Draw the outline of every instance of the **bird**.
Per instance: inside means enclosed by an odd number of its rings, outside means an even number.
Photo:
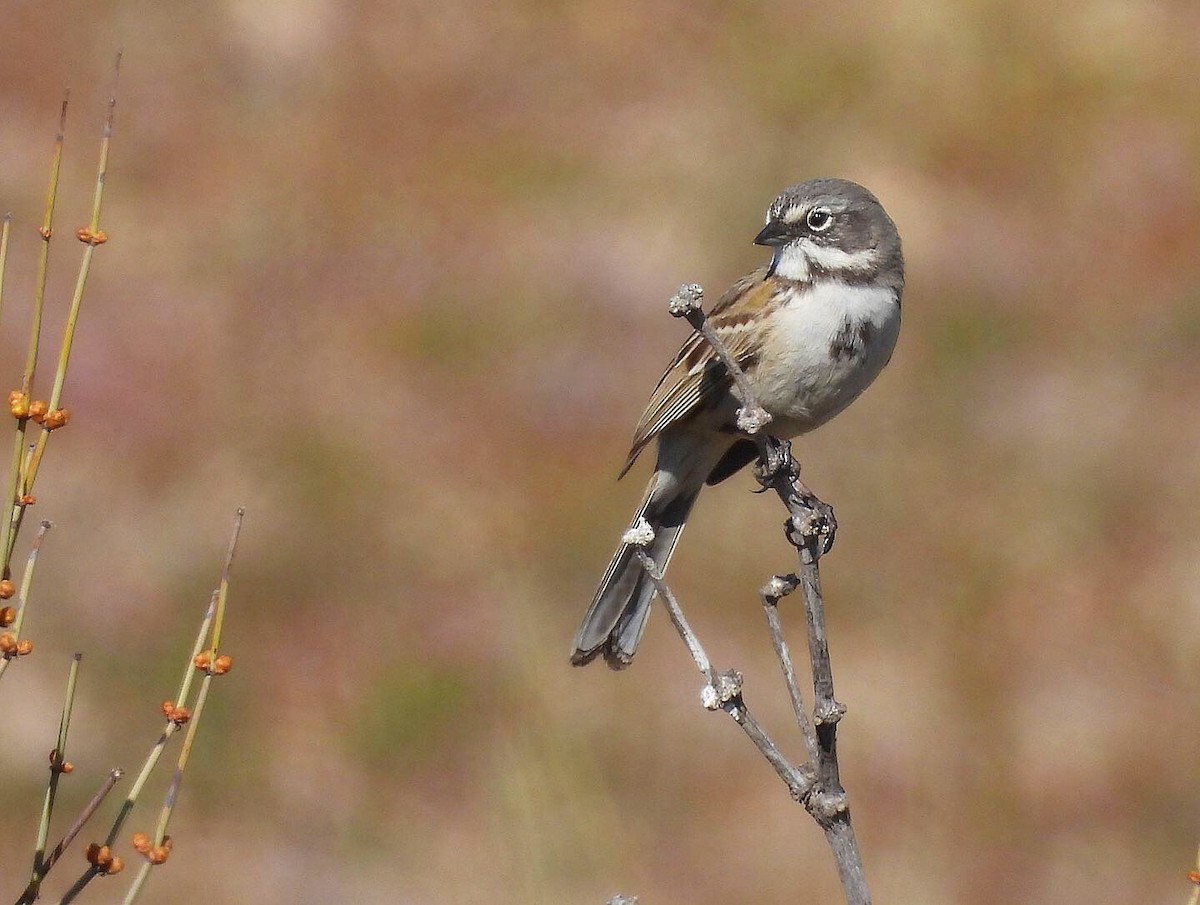
[[[707,313],[708,322],[740,367],[757,403],[772,417],[766,432],[786,440],[814,430],[844,410],[872,383],[890,360],[899,335],[905,266],[897,227],[875,195],[858,183],[838,178],[818,178],[785,188],[770,205],[754,243],[771,249],[771,260],[737,281]],[[661,572],[665,570],[701,489],[723,481],[757,458],[758,446],[737,427],[737,412],[745,401],[716,353],[698,332],[692,333],[667,367],[638,422],[621,478],[651,442],[657,440],[657,464],[630,528],[645,520],[655,536],[643,549]],[[630,542],[622,541],[613,557],[574,638],[571,663],[580,667],[601,656],[612,669],[630,665],[641,640],[656,590]]]

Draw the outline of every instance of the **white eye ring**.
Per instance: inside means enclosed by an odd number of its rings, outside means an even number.
[[[811,230],[818,233],[826,231],[832,226],[833,220],[832,212],[825,206],[812,208],[806,216],[806,225]]]

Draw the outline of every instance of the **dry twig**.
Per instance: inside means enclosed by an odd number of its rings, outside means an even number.
[[[836,862],[848,905],[870,905],[870,896],[839,773],[836,748],[836,725],[846,710],[834,697],[818,566],[819,558],[832,548],[836,525],[832,508],[818,499],[800,480],[800,469],[787,443],[762,432],[771,417],[758,405],[742,372],[707,321],[700,304],[703,292],[699,285],[684,285],[670,301],[670,314],[684,318],[711,345],[729,373],[744,404],[738,413],[738,428],[757,443],[760,456],[754,474],[764,488],[775,490],[790,514],[785,523],[785,537],[798,551],[800,566],[798,574],[774,577],[760,592],[774,646],[811,763],[794,766],[780,752],[748,710],[743,697],[741,673],[715,671],[683,615],[681,607],[652,558],[640,548],[637,555],[707,682],[701,697],[706,708],[724,710],[740,725],[787,786],[793,797],[805,807],[825,833]],[[812,718],[807,713],[777,611],[778,600],[798,589],[803,590],[814,698]],[[652,538],[634,529],[626,539],[646,545]]]

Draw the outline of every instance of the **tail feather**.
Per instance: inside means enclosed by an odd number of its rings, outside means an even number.
[[[635,553],[634,545],[622,543],[612,559],[574,640],[573,665],[583,665],[602,654],[611,668],[620,669],[630,664],[644,631],[656,589]],[[687,517],[699,492],[699,487],[678,494],[664,506],[653,499],[654,481],[650,490],[631,522],[631,527],[644,517],[654,531],[654,539],[645,550],[661,571],[665,570],[685,525]]]

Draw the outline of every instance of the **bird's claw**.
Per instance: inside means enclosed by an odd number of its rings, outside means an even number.
[[[765,450],[754,466],[755,477],[764,488],[770,485],[778,478],[783,477],[790,481],[796,477],[795,472],[794,460],[791,454],[791,445],[790,441],[769,436],[766,437]]]
[[[785,525],[785,534],[790,543],[802,551],[807,551],[814,559],[829,553],[833,546],[837,527],[837,523],[833,508],[815,497],[810,497],[803,501],[809,509],[808,515],[790,517]]]

